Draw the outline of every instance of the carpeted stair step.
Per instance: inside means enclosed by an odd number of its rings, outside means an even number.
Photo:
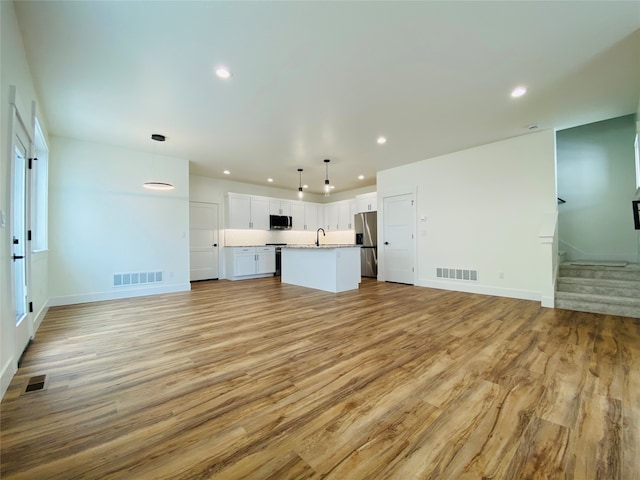
[[[614,297],[610,296],[558,291],[556,292],[555,307],[564,309],[596,313],[624,316],[629,317],[640,318],[640,298],[624,297]]]
[[[625,280],[616,280],[577,277],[558,277],[557,290],[561,292],[583,293],[593,295],[602,295],[618,297],[623,297],[640,298],[640,282]]]
[[[613,280],[623,280],[640,282],[640,267],[636,264],[628,265],[624,267],[587,266],[583,265],[574,265],[569,262],[561,264],[559,270],[559,277],[595,278]]]

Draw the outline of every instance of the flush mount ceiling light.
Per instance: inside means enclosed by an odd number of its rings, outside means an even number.
[[[303,171],[303,169],[299,168],[297,170],[299,173],[299,181],[298,194],[298,198],[302,199],[304,195],[303,190],[302,182],[301,179],[301,175]]]
[[[231,77],[232,76],[230,71],[227,67],[223,66],[218,66],[215,71],[216,75],[220,78],[223,79],[227,79]]]
[[[365,178],[364,175],[359,175],[358,178],[359,180],[363,180]]]
[[[274,179],[273,178],[269,178],[266,180],[270,183],[273,183],[274,181]]]
[[[527,90],[526,87],[522,86],[518,86],[513,89],[511,93],[511,97],[516,98],[521,97],[526,94]]]
[[[324,196],[329,196],[331,187],[330,182],[328,176],[328,165],[330,161],[330,159],[326,159],[324,160],[325,166],[325,172],[326,172],[324,184]]]
[[[229,170],[225,170],[224,169],[223,174],[228,175],[230,175],[231,172]]]
[[[157,190],[171,190],[175,188],[172,184],[163,182],[149,181],[150,182],[145,182],[143,186],[148,189]]]
[[[387,141],[387,139],[383,136],[381,136],[376,139],[377,143],[381,145],[386,143]]]
[[[152,180],[143,183],[143,187],[148,189],[157,190],[170,190],[174,189],[174,185],[170,183],[156,180]],[[152,134],[151,139],[158,142],[164,142],[167,138],[163,135],[159,134]],[[154,168],[156,152],[156,148],[154,144],[154,151],[152,159],[151,170],[151,177],[155,176]]]

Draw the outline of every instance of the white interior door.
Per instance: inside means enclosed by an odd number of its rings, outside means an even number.
[[[213,279],[219,279],[219,260],[218,255],[219,249],[218,232],[218,204],[197,202],[190,202],[190,280],[193,281]]]
[[[15,318],[14,347],[17,360],[22,354],[32,335],[32,321],[28,309],[28,291],[27,286],[28,278],[27,269],[29,250],[27,246],[27,225],[28,221],[27,214],[28,210],[27,200],[28,196],[27,170],[28,166],[29,138],[19,121],[15,121],[14,126],[12,169],[11,212],[12,266],[12,278],[13,302]]]
[[[414,283],[414,207],[414,194],[405,194],[400,196],[385,197],[383,201],[384,231],[384,263],[385,281],[410,284]]]

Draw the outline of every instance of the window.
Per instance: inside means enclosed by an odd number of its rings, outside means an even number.
[[[45,138],[37,118],[35,120],[35,156],[36,160],[32,162],[31,177],[31,205],[32,251],[40,251],[47,250],[48,244],[48,150]]]

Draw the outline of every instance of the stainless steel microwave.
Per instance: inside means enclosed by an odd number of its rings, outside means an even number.
[[[270,215],[270,230],[288,230],[292,228],[292,216],[274,215]]]

